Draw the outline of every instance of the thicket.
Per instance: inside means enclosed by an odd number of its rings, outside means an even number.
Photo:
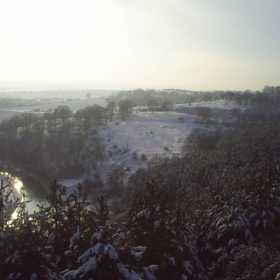
[[[16,115],[9,119],[3,120],[0,124],[0,159],[3,168],[9,171],[16,167],[23,169],[25,173],[30,174],[41,180],[45,180],[56,177],[78,177],[85,172],[89,176],[95,167],[102,164],[106,159],[106,155],[105,146],[102,139],[98,133],[98,127],[106,122],[112,113],[112,107],[103,108],[96,105],[79,110],[75,114],[66,106],[60,106],[51,111],[45,112],[41,118],[31,113],[25,113],[20,115]]]
[[[170,101],[173,103],[191,103],[197,101],[204,101],[206,102],[217,99],[223,99],[230,102],[234,102],[241,106],[252,106],[257,108],[260,110],[264,110],[264,107],[272,107],[276,108],[280,101],[280,86],[265,86],[262,91],[258,91],[254,92],[250,90],[242,91],[212,91],[206,92],[176,89],[168,89],[158,90],[150,89],[144,90],[140,88],[133,90],[120,91],[109,97],[108,100],[113,100],[117,101],[127,99],[131,100],[136,106],[146,106],[149,100],[156,100],[158,104],[163,104],[166,102]]]
[[[149,183],[143,186],[142,196],[135,200],[133,206],[128,213],[125,221],[122,225],[113,224],[109,225],[107,221],[109,217],[109,209],[103,196],[99,197],[96,205],[92,205],[88,200],[83,186],[79,184],[75,192],[65,200],[60,197],[64,187],[55,181],[50,184],[48,199],[49,206],[45,207],[41,205],[36,213],[29,215],[24,211],[24,204],[18,218],[14,220],[0,232],[0,254],[1,262],[0,271],[1,279],[142,279],[192,279],[206,279],[203,267],[197,256],[197,245],[192,226],[187,220],[180,208],[171,211],[166,203],[167,193],[165,189],[154,183]]]
[[[101,196],[95,207],[87,199],[84,187],[78,184],[76,191],[67,200],[62,200],[60,194],[63,187],[56,182],[51,183],[48,199],[49,207],[41,206],[37,213],[29,215],[23,212],[10,226],[6,226],[0,235],[1,239],[2,279],[152,279],[274,279],[280,268],[279,260],[280,246],[279,238],[280,222],[280,123],[278,117],[260,122],[252,122],[248,125],[233,131],[228,131],[218,140],[216,149],[206,152],[197,151],[182,158],[170,159],[148,169],[140,169],[129,179],[126,195],[129,210],[123,223],[109,225],[110,212],[105,199]]]
[[[41,206],[37,213],[29,215],[23,211],[9,226],[5,226],[0,236],[1,279],[229,279],[274,279],[280,268],[279,262],[280,244],[279,240],[280,220],[280,118],[275,116],[245,114],[240,119],[239,128],[225,133],[216,137],[214,149],[200,149],[181,158],[166,159],[147,169],[140,169],[130,177],[126,191],[126,197],[129,210],[123,223],[117,224],[109,224],[110,212],[105,199],[101,195],[96,206],[87,201],[86,188],[79,184],[76,191],[67,200],[62,200],[63,187],[56,182],[51,183],[48,199],[49,207]],[[122,188],[121,177],[123,171],[112,166],[109,178],[112,190]],[[84,182],[90,186],[94,182]]]
[[[172,96],[172,102],[189,102],[190,100],[190,96],[185,91],[183,92],[179,90],[178,92],[174,92],[171,90],[163,91],[159,91],[151,89],[152,90],[135,89],[137,90],[129,91],[119,91],[111,97],[117,100],[130,99],[137,106],[147,106],[148,102],[151,100],[156,100],[158,104],[162,104],[166,101],[170,101],[170,96]]]
[[[192,131],[185,140],[184,143],[184,147],[189,148],[193,148],[194,151],[208,151],[216,149],[217,147],[218,140],[222,137],[222,131],[218,129],[214,130],[215,131],[210,131],[197,128],[194,128]]]
[[[24,211],[10,226],[6,226],[1,234],[2,279],[42,279],[208,279],[274,279],[279,270],[280,193],[280,124],[278,118],[252,123],[248,126],[227,132],[219,139],[215,151],[191,153],[180,159],[171,159],[148,169],[139,169],[129,180],[126,196],[129,210],[123,223],[109,225],[110,212],[105,199],[100,197],[96,207],[87,200],[84,187],[78,184],[77,191],[66,200],[61,199],[62,186],[54,182],[50,186],[49,207],[41,206],[37,213],[28,216]],[[112,168],[112,184],[116,177]]]
[[[250,111],[253,111],[259,115],[261,114],[270,115],[275,115],[275,111],[279,113],[280,95],[280,86],[265,86],[262,91],[253,92],[249,90],[243,91],[245,92],[231,91],[221,92],[220,98],[230,102],[234,102],[240,106],[251,107]]]
[[[279,254],[280,206],[280,153],[279,149],[280,141],[280,129],[279,118],[272,118],[261,121],[250,120],[249,124],[243,123],[243,127],[235,130],[226,132],[217,142],[215,149],[207,152],[199,150],[193,154],[189,154],[180,159],[173,159],[146,170],[140,169],[128,180],[127,197],[132,200],[142,195],[142,178],[148,181],[153,180],[168,190],[167,203],[173,210],[179,205],[190,223],[194,224],[194,232],[197,236],[198,256],[208,276],[212,279],[274,279],[279,265],[274,254]],[[271,261],[263,255],[259,254],[254,261],[254,265],[238,268],[242,257],[265,244]],[[270,269],[270,278],[263,272],[268,271],[268,266],[275,266],[276,270]],[[258,278],[251,277],[247,275],[258,275]]]

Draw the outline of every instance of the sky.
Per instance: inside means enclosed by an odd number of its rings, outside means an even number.
[[[260,90],[266,85],[280,85],[280,15],[280,0],[127,0],[0,0],[0,83],[42,83],[93,85],[122,87],[163,88],[169,87],[196,90]]]

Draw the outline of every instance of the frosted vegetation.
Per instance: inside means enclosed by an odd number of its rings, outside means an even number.
[[[18,114],[0,123],[1,159],[2,169],[31,175],[38,180],[48,183],[48,206],[40,205],[36,212],[31,214],[24,211],[24,203],[17,219],[13,220],[10,226],[3,224],[0,236],[1,272],[4,279],[226,279],[274,279],[280,270],[279,256],[280,204],[280,159],[279,155],[280,135],[279,115],[280,95],[279,87],[265,87],[262,92],[230,92],[196,93],[171,89],[160,91],[147,90],[123,91],[107,97],[105,107],[95,104],[73,111],[67,106],[60,106],[42,113],[40,117],[33,113]],[[2,200],[8,197],[9,191],[2,182]],[[88,103],[93,98],[87,96]]]

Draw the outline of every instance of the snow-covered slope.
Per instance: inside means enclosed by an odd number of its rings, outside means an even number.
[[[120,164],[123,166],[132,168],[145,166],[147,162],[134,159],[136,152],[139,157],[144,153],[150,160],[154,154],[170,156],[182,154],[182,145],[186,137],[191,131],[194,126],[193,122],[196,117],[192,115],[188,115],[179,113],[171,112],[167,114],[160,112],[139,112],[135,111],[128,119],[124,121],[119,120],[102,128],[100,132],[105,141],[106,145],[107,151],[111,150],[114,154],[110,157],[110,162]],[[122,151],[116,154],[114,151],[116,150],[115,146],[122,149]]]
[[[193,114],[189,114],[171,111],[166,114],[165,112],[144,112],[135,108],[132,114],[123,122],[120,117],[115,116],[113,122],[99,128],[99,132],[104,141],[106,148],[107,159],[102,167],[98,167],[98,171],[105,180],[111,164],[120,165],[126,170],[126,178],[140,168],[146,168],[149,161],[154,161],[159,160],[165,157],[180,156],[186,152],[183,147],[184,140],[191,132],[193,128],[198,127],[206,129],[205,125],[200,125],[194,122],[198,117]],[[219,100],[210,102],[197,102],[189,106],[189,104],[182,104],[174,105],[173,110],[179,108],[186,108],[190,107],[194,110],[196,106],[206,106],[211,108],[214,114],[218,110],[225,109],[227,117],[232,118],[229,110],[237,106],[234,104]],[[69,187],[68,192],[76,187],[78,183],[83,181],[86,177],[73,180],[62,180],[61,183]],[[215,126],[206,128],[209,129],[215,129]],[[140,157],[145,154],[146,160]]]
[[[106,181],[107,174],[112,164],[119,165],[127,169],[126,178],[135,171],[140,168],[146,168],[149,161],[156,157],[159,159],[166,156],[170,157],[173,155],[181,156],[184,152],[182,145],[185,139],[196,124],[192,124],[196,116],[173,112],[167,114],[160,112],[139,112],[136,111],[123,122],[119,117],[115,117],[113,122],[99,128],[99,132],[104,141],[106,148],[106,155],[107,159],[102,166],[97,167],[100,174]],[[78,183],[83,181],[84,177],[79,179],[65,180],[58,181],[62,184],[69,187],[68,192],[76,187]],[[147,159],[142,159],[144,154]]]

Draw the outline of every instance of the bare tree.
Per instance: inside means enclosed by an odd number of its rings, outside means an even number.
[[[119,112],[121,116],[123,121],[124,121],[127,113],[127,106],[125,100],[120,100],[118,103]]]
[[[68,106],[60,106],[54,109],[54,113],[56,117],[57,118],[61,119],[64,126],[65,123],[65,120],[68,118],[72,117],[72,112]]]
[[[43,117],[47,122],[47,126],[49,134],[50,133],[54,131],[55,133],[57,129],[57,120],[54,113],[49,112],[45,112],[43,116]]]
[[[65,145],[62,138],[63,138],[63,136],[61,132],[57,132],[50,135],[48,141],[49,148],[48,149],[50,153],[50,157],[55,161],[58,171],[64,158],[65,150]]]
[[[108,180],[111,194],[116,195],[120,192],[120,188],[121,188],[124,186],[122,178],[125,177],[125,172],[122,166],[118,165],[112,165],[108,174]]]
[[[105,107],[102,113],[102,116],[105,121],[106,125],[108,121],[109,118],[110,120],[111,115],[110,108],[106,107],[106,109]]]
[[[98,128],[101,123],[103,112],[104,108],[98,105],[93,105],[91,108],[91,116],[94,123],[94,127],[95,126],[97,130]]]
[[[158,102],[155,100],[149,100],[147,103],[147,105],[149,109],[152,113],[152,115],[158,105]]]
[[[83,137],[75,137],[70,139],[69,147],[69,151],[72,157],[74,165],[79,165],[82,154],[83,151],[85,146],[84,139]]]
[[[105,146],[103,142],[103,139],[99,136],[101,135],[96,135],[93,139],[94,153],[96,160],[99,161],[101,166],[102,166],[104,160],[106,159],[105,154]]]
[[[170,101],[166,101],[162,104],[162,108],[166,113],[166,115],[168,111],[169,111],[172,104]]]
[[[86,107],[86,108],[79,110],[75,113],[75,117],[77,121],[78,128],[79,128],[83,131],[86,138],[88,137],[88,134],[90,129],[92,125],[91,111],[91,107]]]
[[[109,108],[110,114],[110,121],[112,122],[113,117],[116,106],[116,102],[114,101],[109,101],[107,105],[108,110]]]

